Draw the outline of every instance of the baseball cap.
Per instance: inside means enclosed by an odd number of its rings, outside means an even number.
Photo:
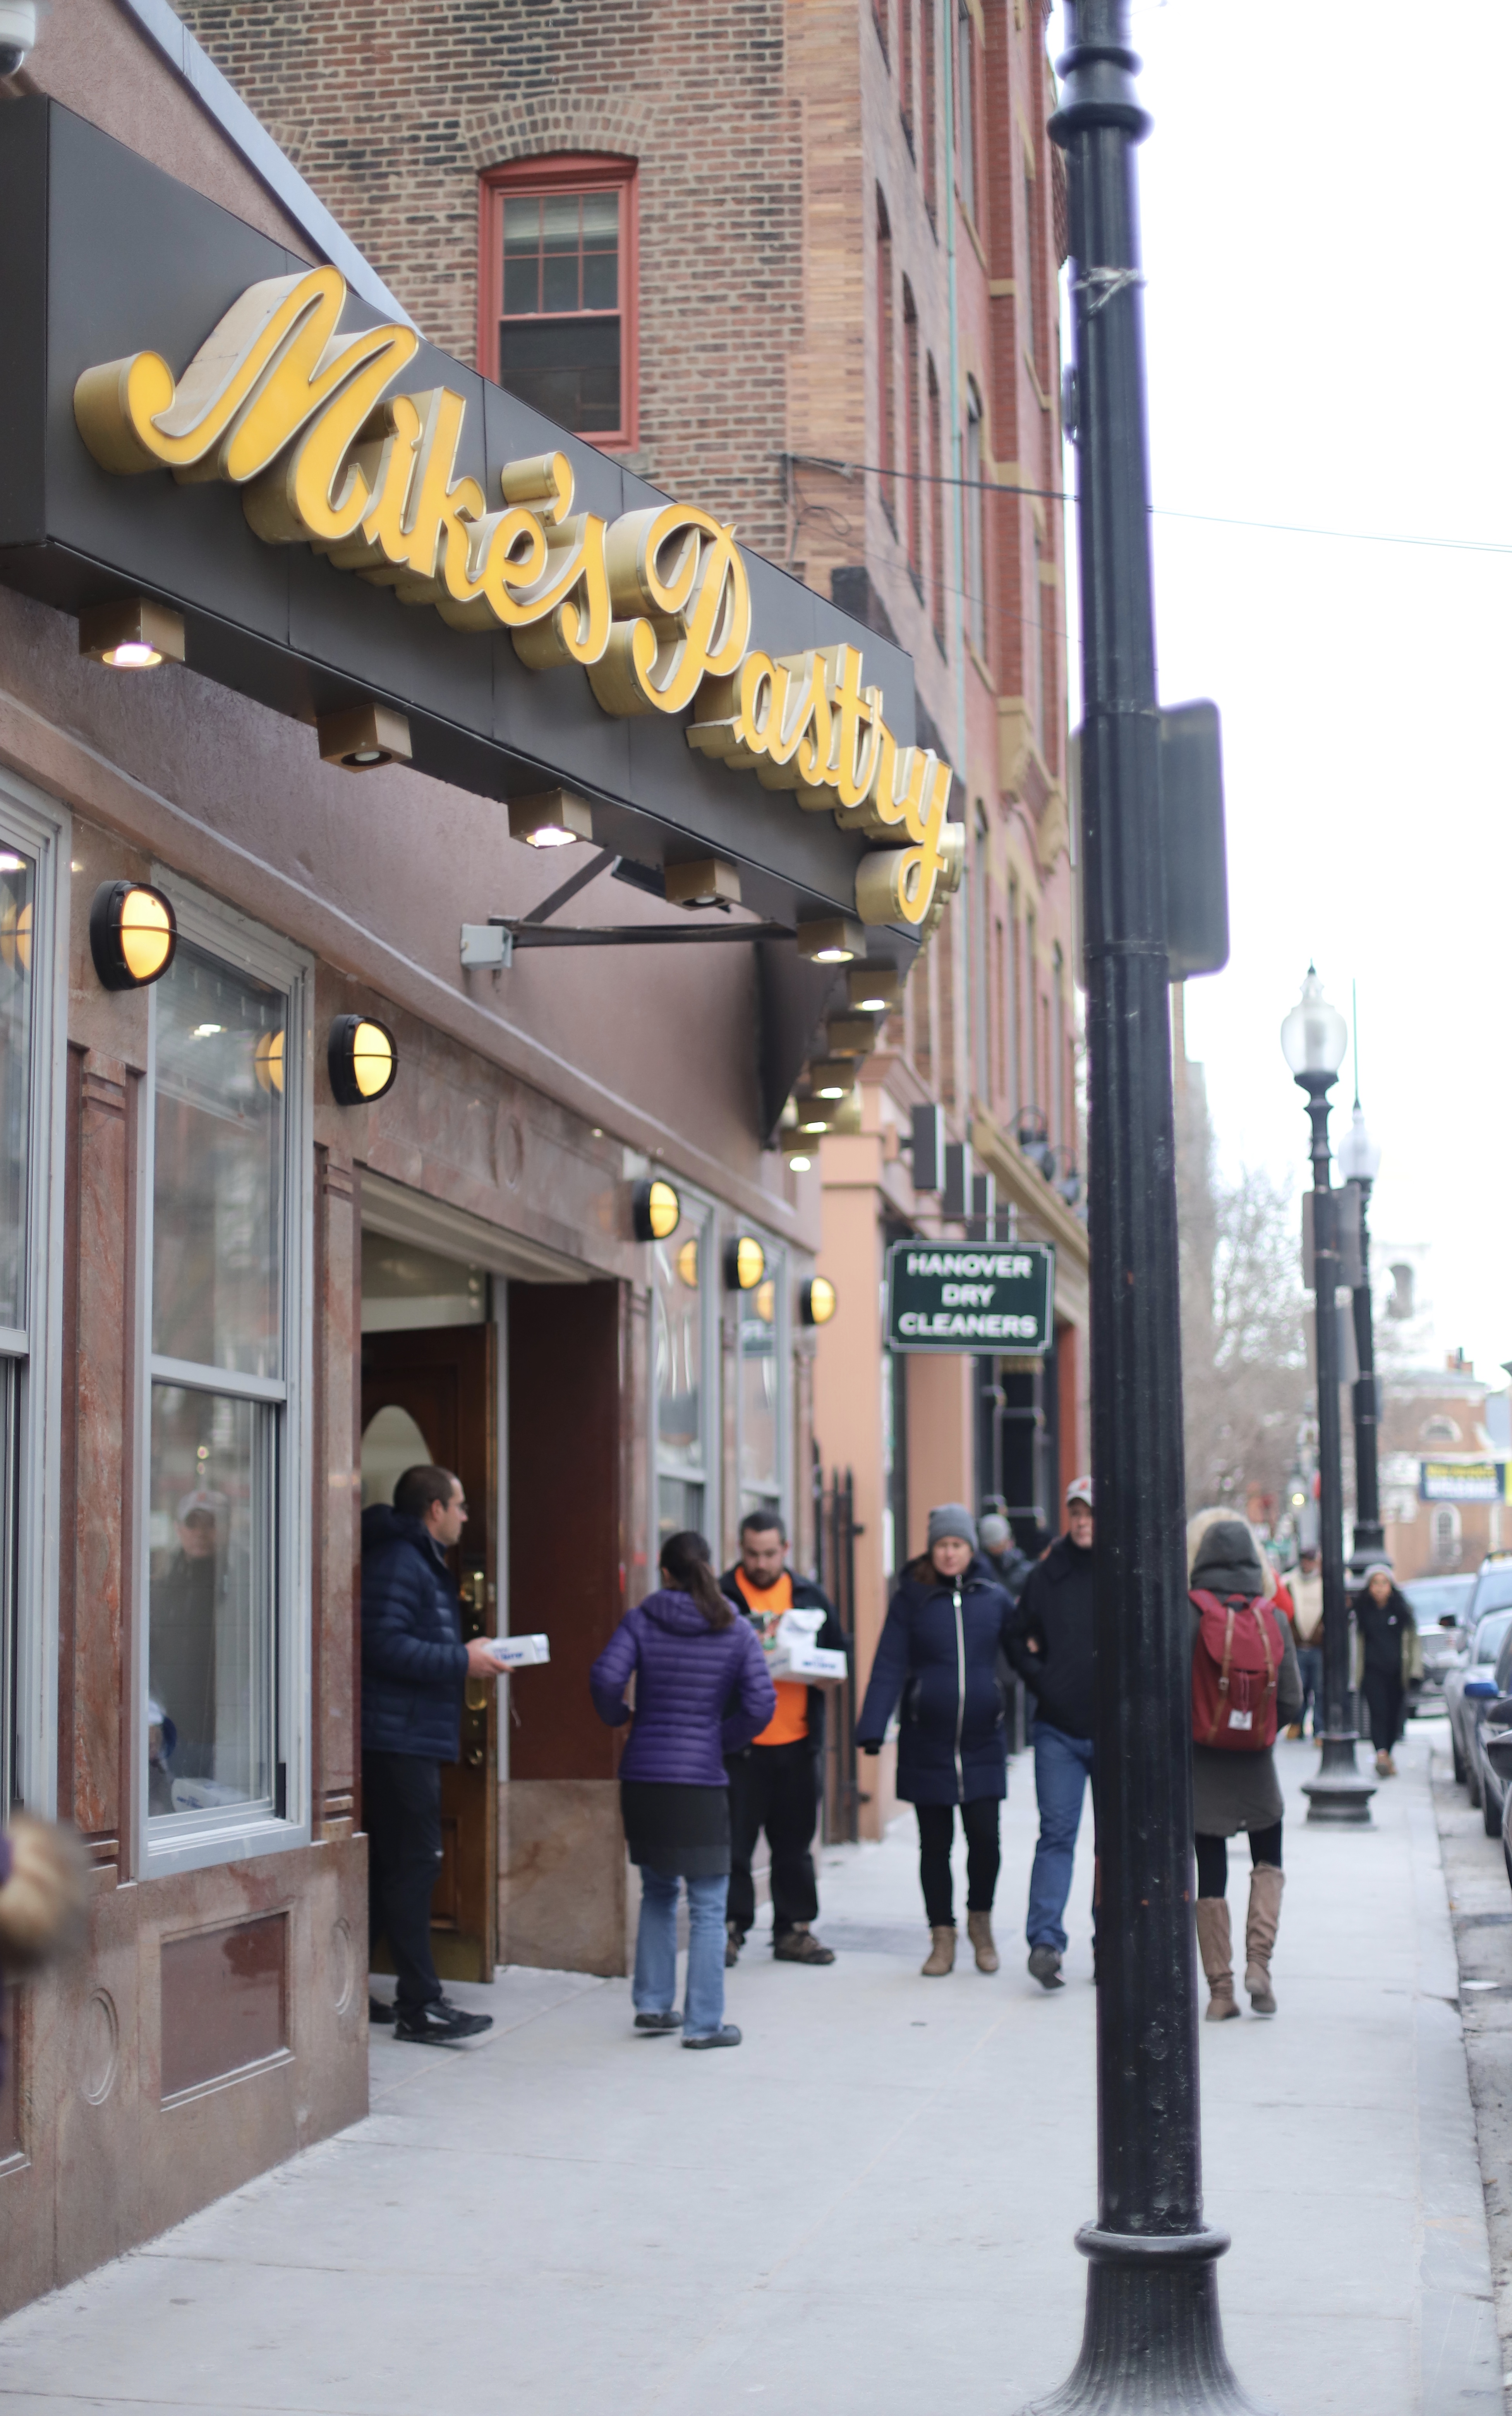
[[[1093,1505],[1093,1481],[1090,1475],[1078,1475],[1072,1479],[1067,1489],[1065,1498],[1067,1506],[1079,1502],[1091,1509]]]

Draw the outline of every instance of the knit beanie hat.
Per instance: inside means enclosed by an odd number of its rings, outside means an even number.
[[[974,1553],[978,1548],[978,1533],[975,1520],[964,1504],[949,1503],[934,1508],[929,1515],[927,1533],[927,1548],[932,1549],[936,1543],[947,1538],[958,1539],[966,1543]]]
[[[1011,1542],[1011,1532],[1008,1519],[1000,1514],[994,1512],[983,1516],[978,1524],[981,1549],[996,1552],[1008,1548]]]

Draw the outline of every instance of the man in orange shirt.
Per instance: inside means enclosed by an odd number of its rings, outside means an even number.
[[[756,1913],[751,1861],[763,1828],[770,1845],[774,1957],[801,1963],[831,1964],[835,1956],[812,1932],[818,1908],[812,1847],[817,1820],[824,1739],[825,1699],[822,1688],[778,1677],[774,1718],[743,1753],[726,1758],[730,1789],[731,1865],[727,1904],[726,1966],[734,1964]],[[849,1649],[831,1606],[818,1586],[792,1575],[786,1564],[787,1538],[778,1512],[764,1507],[748,1513],[741,1527],[741,1562],[721,1578],[722,1590],[755,1625],[770,1658],[775,1652],[779,1622],[789,1608],[819,1610],[824,1620],[815,1641],[826,1649]]]

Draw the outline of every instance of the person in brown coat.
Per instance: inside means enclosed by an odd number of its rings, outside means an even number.
[[[1205,2019],[1225,2020],[1239,2015],[1232,1969],[1232,1938],[1227,1900],[1227,1841],[1241,1832],[1248,1834],[1252,1865],[1246,1928],[1245,1985],[1254,2013],[1267,2016],[1278,2011],[1270,1972],[1284,1880],[1281,1860],[1283,1803],[1272,1748],[1240,1752],[1193,1743],[1197,1940],[1210,1995]],[[1200,1512],[1188,1528],[1190,1585],[1223,1598],[1236,1594],[1268,1601],[1273,1585],[1263,1552],[1248,1522],[1224,1512]],[[1283,1649],[1275,1705],[1279,1728],[1295,1720],[1302,1705],[1302,1690],[1289,1621],[1281,1620]],[[1193,1647],[1195,1651],[1202,1613],[1193,1606]]]

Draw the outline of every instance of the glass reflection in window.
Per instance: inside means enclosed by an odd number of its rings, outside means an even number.
[[[775,1277],[769,1276],[742,1300],[740,1332],[741,1439],[741,1514],[780,1497],[780,1472],[779,1338],[777,1329],[777,1286]]]
[[[684,1219],[672,1238],[653,1246],[654,1344],[658,1458],[661,1466],[702,1467],[703,1267],[700,1236]]]
[[[153,1348],[161,1356],[266,1377],[281,1374],[285,996],[181,944],[171,970],[157,988]]]
[[[26,856],[0,842],[0,1324],[22,1329],[27,1324],[26,1288],[27,1181],[32,1075],[35,866]]]

